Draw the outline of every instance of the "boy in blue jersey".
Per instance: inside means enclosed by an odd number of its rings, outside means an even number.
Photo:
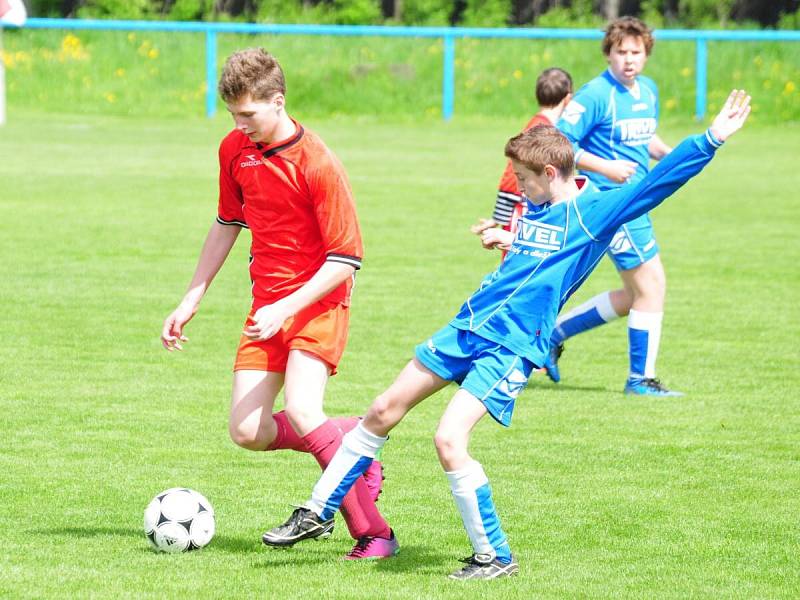
[[[600,191],[635,185],[648,173],[650,158],[660,160],[672,150],[656,133],[659,110],[658,91],[653,81],[641,74],[653,46],[651,31],[642,21],[633,17],[623,17],[608,24],[602,46],[609,65],[607,70],[581,88],[563,113],[557,126],[573,144],[577,167]],[[659,346],[666,288],[666,279],[649,215],[644,214],[621,226],[610,244],[608,255],[615,264],[623,283],[623,288],[602,293],[558,318],[551,341],[551,352],[545,367],[552,381],[558,382],[560,378],[557,362],[566,339],[623,316],[628,316],[630,370],[624,389],[625,393],[652,396],[677,396],[682,394],[667,389],[656,379],[655,366]]]
[[[749,95],[734,91],[706,133],[688,138],[638,184],[603,192],[578,183],[573,175],[574,157],[571,143],[555,128],[543,124],[510,139],[504,153],[510,158],[527,206],[516,233],[502,232],[510,238],[497,240],[511,245],[507,256],[496,271],[487,276],[449,324],[416,348],[415,358],[408,363],[392,385],[374,401],[362,422],[343,438],[342,444],[312,491],[311,499],[295,511],[285,523],[265,533],[262,539],[267,545],[279,545],[287,536],[297,541],[317,537],[328,529],[345,494],[382,448],[389,433],[415,405],[453,381],[460,385],[440,420],[435,437],[436,449],[473,549],[466,565],[449,576],[455,579],[490,579],[514,575],[519,571],[496,513],[488,480],[481,464],[468,454],[469,433],[487,412],[504,427],[510,425],[515,400],[535,367],[542,365],[549,351],[549,340],[559,309],[598,264],[619,226],[654,208],[710,162],[718,146],[741,127],[749,114]]]

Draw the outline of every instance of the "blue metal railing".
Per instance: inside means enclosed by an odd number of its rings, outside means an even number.
[[[501,29],[452,27],[405,27],[228,23],[153,21],[85,20],[33,18],[25,23],[28,28],[59,29],[198,32],[206,34],[206,115],[211,118],[216,112],[217,33],[316,35],[442,38],[443,42],[442,116],[447,121],[453,116],[455,96],[455,41],[459,38],[540,39],[600,40],[603,36],[602,31],[590,29],[551,29],[529,28]],[[800,31],[772,31],[750,30],[727,31],[709,30],[655,30],[657,40],[694,41],[696,46],[695,61],[695,116],[699,121],[706,113],[707,83],[708,41],[749,41],[800,42]]]

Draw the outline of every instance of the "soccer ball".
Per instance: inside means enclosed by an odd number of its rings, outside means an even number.
[[[201,548],[208,544],[215,532],[215,520],[213,508],[207,499],[197,492],[186,488],[171,488],[160,493],[149,503],[144,513],[144,531],[152,547],[158,551],[174,553]]]

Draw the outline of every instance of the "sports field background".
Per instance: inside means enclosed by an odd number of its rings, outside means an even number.
[[[205,37],[199,33],[163,32],[29,30],[4,31],[1,57],[8,71],[8,101],[11,108],[66,113],[169,117],[203,116],[205,108]],[[261,45],[278,57],[286,72],[288,98],[295,110],[321,118],[336,115],[364,115],[397,118],[438,117],[441,113],[443,43],[440,39],[282,35],[247,35],[219,34],[218,66],[236,49]],[[455,71],[455,111],[456,115],[504,116],[526,121],[531,111],[536,77],[545,67],[558,66],[569,70],[577,86],[597,75],[603,64],[599,40],[508,40],[467,38],[456,40]],[[732,88],[746,88],[754,94],[751,122],[779,124],[800,119],[800,44],[795,42],[708,42],[708,114],[718,111]],[[695,111],[695,43],[657,40],[645,72],[659,84],[661,121],[689,118]]]
[[[422,404],[393,433],[384,453],[387,482],[379,504],[398,534],[402,553],[394,560],[365,564],[339,560],[352,544],[342,523],[331,540],[279,551],[262,547],[259,534],[288,516],[291,503],[304,500],[319,472],[312,457],[287,452],[259,454],[236,448],[226,437],[231,363],[248,302],[247,243],[245,232],[187,332],[191,340],[183,354],[166,354],[158,342],[161,323],[184,293],[204,236],[216,213],[216,145],[231,125],[223,115],[214,120],[68,116],[17,109],[0,132],[0,192],[4,216],[0,230],[0,448],[0,597],[105,597],[456,598],[484,594],[499,598],[564,597],[796,597],[800,591],[800,449],[800,369],[798,295],[800,291],[796,150],[800,144],[799,123],[752,126],[732,140],[700,177],[653,214],[670,284],[658,372],[669,386],[687,392],[686,398],[653,400],[622,396],[628,361],[624,320],[570,341],[562,360],[563,383],[555,387],[538,374],[518,400],[512,428],[506,430],[487,420],[474,432],[473,452],[489,473],[501,518],[521,567],[520,578],[463,586],[444,577],[471,552],[432,446],[432,434],[452,387]],[[489,216],[502,163],[502,142],[523,124],[516,119],[456,118],[452,123],[348,117],[308,119],[296,114],[339,154],[351,175],[366,243],[365,265],[357,278],[349,349],[326,398],[330,415],[359,414],[411,356],[412,348],[450,318],[498,257],[482,250],[467,228],[480,216]],[[175,485],[193,487],[208,497],[217,511],[217,537],[201,552],[175,556],[153,554],[141,530],[142,510],[156,492]],[[605,262],[574,298],[579,301],[618,282]],[[675,120],[659,132],[670,143],[702,126]]]

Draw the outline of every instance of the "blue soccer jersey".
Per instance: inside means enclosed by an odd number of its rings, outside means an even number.
[[[635,88],[629,89],[619,82],[607,70],[580,88],[566,108],[557,124],[558,129],[572,142],[576,155],[576,164],[584,151],[608,160],[629,160],[639,165],[629,183],[638,183],[649,171],[649,144],[656,132],[659,111],[657,87],[652,80],[643,76],[637,76]],[[585,175],[601,190],[617,188],[619,184],[596,172],[579,171]]]
[[[686,139],[637,184],[603,192],[585,188],[577,195],[564,201],[529,212],[520,219],[515,239],[507,256],[498,269],[486,277],[477,291],[467,300],[451,323],[456,328],[470,331],[507,348],[541,367],[549,350],[549,340],[560,308],[588,276],[601,259],[617,229],[623,224],[653,209],[705,166],[711,159],[719,144],[707,133]]]

